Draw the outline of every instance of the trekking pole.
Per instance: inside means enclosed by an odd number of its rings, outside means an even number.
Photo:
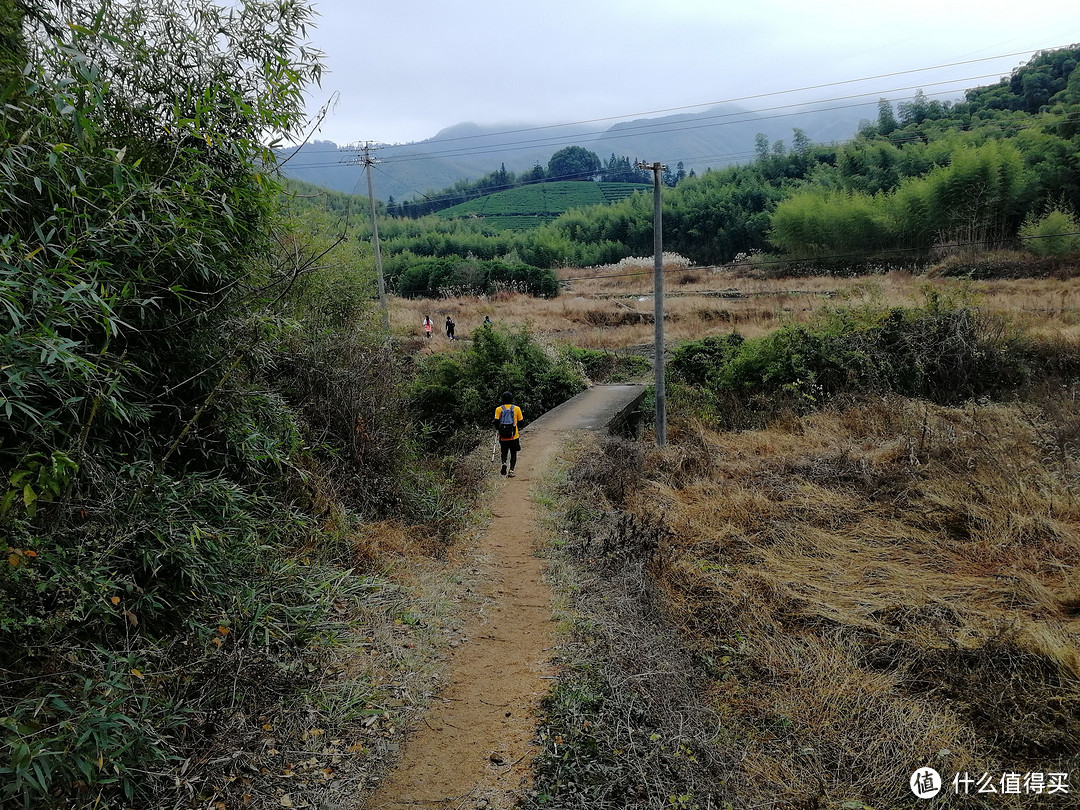
[[[491,460],[493,462],[496,460],[498,449],[499,440],[498,433],[496,433],[493,443],[492,453]]]

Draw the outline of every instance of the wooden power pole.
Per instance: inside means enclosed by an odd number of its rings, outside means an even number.
[[[663,281],[662,236],[661,173],[668,168],[662,163],[637,163],[638,169],[651,170],[654,176],[653,222],[654,262],[654,321],[655,429],[657,446],[666,446],[666,401],[665,378],[664,337],[664,304]]]
[[[376,160],[371,154],[371,146],[369,141],[362,148],[362,156],[358,160],[365,168],[366,174],[372,226],[372,240],[377,277],[377,282],[382,324],[383,329],[388,333],[390,329],[389,318],[381,256],[381,251],[378,231],[376,202],[374,196],[372,172],[372,168]]]

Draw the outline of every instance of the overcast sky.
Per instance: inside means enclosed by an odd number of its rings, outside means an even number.
[[[781,94],[738,102],[752,109],[864,94],[871,100],[884,96],[898,102],[921,86],[929,94],[992,83],[1038,50],[1080,42],[1080,1],[1048,0],[1031,6],[1011,0],[906,0],[902,3],[867,0],[666,0],[662,3],[633,0],[314,0],[318,27],[309,33],[311,44],[324,52],[327,71],[322,87],[311,92],[312,113],[338,93],[336,103],[314,138],[344,144],[369,140],[392,143],[422,140],[453,124],[469,121],[484,125],[554,124],[624,117],[726,101],[757,94]],[[785,91],[959,62],[968,64],[795,93]]]

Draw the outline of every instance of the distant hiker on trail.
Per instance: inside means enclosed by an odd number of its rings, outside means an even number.
[[[483,321],[482,327],[492,327],[493,325],[492,320],[491,322],[490,316],[485,316],[484,323]]]
[[[426,338],[430,339],[432,335],[433,323],[429,316],[425,315],[423,324]]]
[[[450,316],[447,316],[445,327],[447,336],[449,340],[455,340],[455,323]]]
[[[524,423],[522,411],[518,406],[512,404],[512,394],[508,391],[502,393],[501,398],[502,404],[496,408],[494,421],[498,434],[501,456],[501,475],[514,478],[517,455],[520,450],[520,437],[519,426]],[[509,456],[509,470],[506,464]]]

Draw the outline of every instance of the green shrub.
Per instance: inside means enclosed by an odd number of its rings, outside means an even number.
[[[463,351],[452,355],[434,355],[420,364],[410,398],[413,419],[420,424],[425,443],[429,446],[443,445],[457,432],[490,426],[501,393],[509,389],[529,422],[585,388],[585,380],[568,359],[558,357],[541,346],[527,331],[511,332],[498,328],[484,328],[474,332],[472,344]]]
[[[838,395],[899,393],[947,404],[1014,388],[1028,380],[1034,368],[1024,345],[1007,333],[1003,324],[969,307],[954,306],[932,295],[925,307],[840,309],[825,313],[815,324],[787,326],[761,338],[746,340],[736,333],[685,344],[676,351],[669,366],[674,386],[714,418],[725,411],[727,426],[735,426],[748,416],[755,425],[786,408],[802,411],[822,404]]]
[[[458,255],[412,261],[391,274],[389,280],[400,295],[407,298],[422,297],[437,297],[443,295],[468,295],[491,294],[501,290],[511,290],[544,297],[554,297],[558,292],[558,280],[553,271],[521,263],[490,259],[463,258]]]
[[[380,396],[393,381],[393,364],[360,335],[369,322],[372,281],[359,271],[354,243],[312,236],[324,226],[312,220],[281,228],[268,138],[296,133],[303,124],[303,86],[320,75],[319,56],[301,46],[312,11],[303,2],[249,2],[241,8],[168,0],[47,3],[31,0],[24,23],[0,38],[0,65],[19,64],[0,86],[0,425],[0,617],[0,749],[0,807],[87,808],[207,806],[232,789],[228,805],[240,804],[242,787],[223,772],[254,752],[256,735],[232,733],[262,714],[279,714],[324,671],[311,662],[328,649],[327,634],[344,623],[335,600],[355,596],[355,558],[333,548],[350,507],[384,514],[399,509],[393,485],[407,437],[385,415],[397,402]]]
[[[154,496],[144,498],[135,517],[121,524],[113,515],[87,516],[87,523],[38,536],[26,525],[14,527],[24,558],[0,569],[0,668],[24,675],[0,697],[0,738],[14,756],[0,771],[0,803],[21,799],[24,806],[52,806],[50,796],[75,793],[81,785],[106,806],[114,793],[128,800],[149,795],[145,773],[167,771],[178,759],[177,739],[194,714],[196,702],[212,700],[196,673],[198,660],[218,626],[229,626],[232,644],[265,644],[271,632],[300,645],[313,616],[310,602],[302,611],[282,610],[279,617],[292,625],[283,636],[263,612],[280,589],[276,572],[286,558],[282,548],[303,530],[303,519],[286,509],[258,501],[238,485],[218,477],[188,475],[179,480],[155,479]],[[134,469],[135,478],[117,480],[110,497],[128,504],[131,487],[146,471]]]
[[[1055,207],[1039,218],[1030,215],[1019,229],[1019,235],[1023,240],[1024,248],[1037,256],[1065,256],[1080,250],[1080,220],[1072,213],[1059,207]]]

